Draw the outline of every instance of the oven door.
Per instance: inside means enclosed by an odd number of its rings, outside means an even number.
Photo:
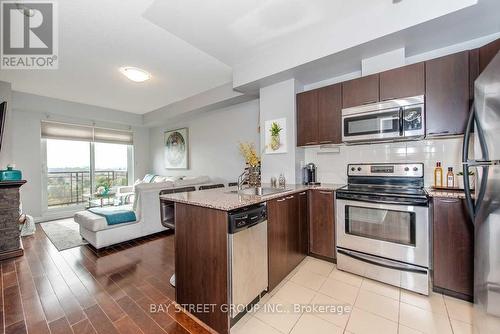
[[[343,111],[342,119],[343,121],[342,138],[345,143],[353,142],[366,142],[378,140],[391,140],[401,138],[404,134],[402,120],[402,108],[397,107],[395,108],[357,113],[352,114],[348,111]]]
[[[338,199],[337,204],[337,246],[347,249],[419,266],[429,267],[429,226],[428,207],[408,205],[384,204]]]

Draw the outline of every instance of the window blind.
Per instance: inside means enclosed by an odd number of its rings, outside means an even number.
[[[102,128],[80,125],[61,123],[56,122],[42,121],[41,124],[41,137],[48,139],[73,140],[80,141],[87,141],[122,144],[133,145],[133,132],[129,131]]]

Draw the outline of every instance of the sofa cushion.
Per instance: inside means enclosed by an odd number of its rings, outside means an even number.
[[[108,229],[117,228],[123,226],[132,224],[136,224],[138,222],[133,222],[120,224],[116,225],[108,225],[105,217],[96,214],[86,210],[78,212],[74,215],[74,219],[76,223],[77,223],[86,229],[90,231],[95,232]],[[131,206],[126,206],[129,207]]]
[[[210,182],[210,178],[207,176],[198,176],[196,177],[184,177],[183,179],[175,181],[174,183],[174,187],[181,187],[186,186],[203,184],[208,183]]]

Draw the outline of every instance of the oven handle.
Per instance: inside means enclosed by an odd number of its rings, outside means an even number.
[[[404,134],[404,111],[403,107],[400,107],[399,112],[399,135],[402,137]]]
[[[422,206],[427,207],[428,205],[428,199],[413,200],[409,198],[407,199],[409,200],[394,201],[378,199],[372,199],[358,195],[359,196],[355,196],[343,195],[337,194],[336,198],[340,200],[347,200],[363,202],[367,202],[379,204],[396,205],[403,205]]]
[[[364,262],[375,265],[380,266],[391,269],[398,270],[415,273],[423,274],[427,274],[427,270],[423,269],[419,269],[418,267],[406,264],[395,263],[395,261],[376,259],[373,257],[356,252],[348,251],[337,247],[337,252],[344,255],[355,259]]]

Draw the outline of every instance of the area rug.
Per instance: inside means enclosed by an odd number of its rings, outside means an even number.
[[[72,218],[67,219],[59,220],[42,223],[40,224],[43,230],[47,236],[57,249],[60,251],[88,244],[80,235],[79,230],[79,226]]]

